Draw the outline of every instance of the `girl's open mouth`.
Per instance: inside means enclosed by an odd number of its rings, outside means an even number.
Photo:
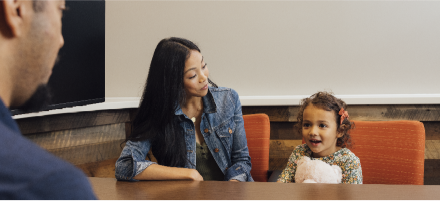
[[[322,141],[320,140],[309,140],[312,145],[315,146],[319,145]]]

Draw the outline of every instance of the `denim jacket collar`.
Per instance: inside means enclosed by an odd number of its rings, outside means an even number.
[[[202,98],[204,109],[203,108],[203,113],[216,113],[217,111],[217,107],[213,96],[211,92],[211,87],[208,88],[208,94],[203,97]],[[175,112],[175,115],[180,117],[181,115],[185,115],[184,114],[179,104]]]

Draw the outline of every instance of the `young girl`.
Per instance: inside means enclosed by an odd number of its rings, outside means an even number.
[[[295,175],[298,161],[305,156],[309,157],[313,160],[320,160],[331,165],[338,165],[342,171],[342,183],[359,184],[363,183],[360,160],[346,147],[350,147],[351,141],[349,130],[354,128],[354,123],[349,121],[345,102],[326,92],[318,92],[310,97],[302,100],[300,110],[297,118],[298,120],[296,127],[302,135],[306,143],[298,146],[294,149],[289,159],[286,167],[277,181],[286,183],[295,182]]]

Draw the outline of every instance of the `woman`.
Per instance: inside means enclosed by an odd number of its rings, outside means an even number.
[[[151,63],[147,80],[138,112],[133,122],[133,130],[116,164],[115,177],[120,180],[194,180],[254,181],[250,174],[251,164],[244,127],[240,103],[238,95],[234,90],[227,88],[219,88],[208,79],[209,71],[198,47],[190,41],[180,38],[169,38],[161,40],[155,50]],[[157,163],[145,159],[151,147]],[[209,82],[215,87],[208,87]]]

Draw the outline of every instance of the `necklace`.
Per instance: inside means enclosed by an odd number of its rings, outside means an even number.
[[[193,123],[197,122],[196,121],[196,116],[193,116],[194,117],[190,118]],[[197,113],[198,113],[199,113],[200,109],[197,109]],[[199,114],[197,114],[195,114],[197,115]]]
[[[195,109],[195,113],[193,117],[190,118],[193,123],[197,122],[196,121],[196,118],[199,114],[200,116],[200,113],[203,107],[203,102],[201,106],[201,107]],[[189,111],[185,109],[185,110],[181,109],[183,110],[181,111],[187,111],[183,113],[188,114],[190,113]],[[186,115],[189,117],[190,117],[190,115]]]

